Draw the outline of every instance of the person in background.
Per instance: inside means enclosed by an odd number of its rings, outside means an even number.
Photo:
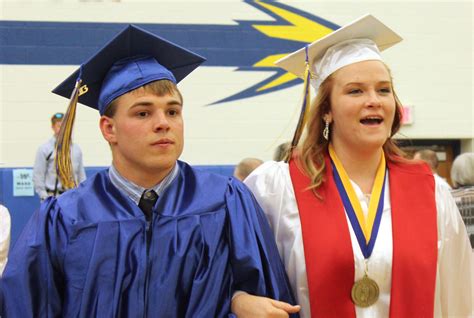
[[[421,160],[427,163],[429,166],[437,182],[441,185],[445,187],[449,190],[451,190],[451,186],[446,182],[446,180],[438,175],[437,171],[439,163],[437,155],[435,151],[428,149],[424,149],[415,152],[413,159],[417,160]]]
[[[233,175],[239,180],[242,181],[254,170],[263,163],[263,161],[257,158],[246,158],[242,160],[236,165]]]
[[[279,162],[277,161],[281,161],[285,160],[286,157],[291,146],[291,142],[284,142],[286,143],[281,143],[275,150],[273,157],[273,160]]]
[[[203,57],[130,24],[53,91],[59,95],[72,98],[64,122],[73,117],[77,101],[98,110],[100,115],[99,127],[112,152],[112,165],[57,198],[49,197],[33,215],[11,252],[8,264],[0,283],[0,297],[4,303],[0,315],[8,317],[228,317],[233,293],[251,293],[282,300],[285,311],[300,309],[287,304],[293,301],[290,287],[270,229],[263,213],[249,190],[239,180],[195,169],[178,159],[183,150],[183,98],[176,84],[204,61]],[[68,145],[66,136],[71,135],[72,126],[62,126],[60,145]],[[58,149],[58,162],[67,162],[68,147]],[[68,180],[67,170],[58,173]]]
[[[400,36],[370,14],[366,15],[276,62],[281,67],[305,80],[305,99],[292,145],[298,147],[297,157],[288,156],[289,162],[266,162],[254,171],[245,181],[266,213],[273,231],[292,286],[301,309],[301,317],[468,317],[473,315],[471,278],[474,270],[469,243],[464,225],[454,201],[448,190],[437,182],[426,164],[406,159],[393,140],[401,125],[402,105],[395,93],[390,70],[382,60],[381,51],[401,41]],[[246,294],[239,296],[234,304],[238,317],[258,317],[255,308],[260,311],[272,305],[267,299]],[[309,83],[318,92],[313,103],[309,105]]]
[[[47,142],[43,144],[37,149],[33,170],[33,180],[35,191],[42,201],[51,196],[56,196],[61,194],[66,191],[57,175],[55,162],[56,152],[55,148],[57,139],[64,117],[64,113],[55,113],[51,118],[51,127],[54,134]],[[72,144],[71,150],[73,171],[76,184],[80,183],[86,179],[85,169],[84,168],[81,148],[76,144]]]
[[[454,188],[451,193],[458,207],[467,229],[470,240],[471,246],[474,250],[474,153],[470,152],[459,155],[456,157],[453,163],[451,171],[451,177]]]
[[[0,276],[2,276],[2,273],[6,265],[8,258],[8,253],[10,245],[11,225],[11,220],[10,215],[8,209],[4,206],[0,204]]]

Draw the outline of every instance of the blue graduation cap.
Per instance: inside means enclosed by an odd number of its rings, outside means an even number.
[[[69,77],[53,90],[53,93],[70,99],[69,105],[59,133],[57,138],[55,163],[58,176],[64,188],[69,189],[76,186],[73,174],[70,153],[71,139],[75,116],[76,106],[78,102],[98,110],[102,116],[108,105],[119,96],[152,82],[160,80],[168,80],[176,84],[184,78],[202,63],[205,58],[136,26],[129,25],[82,65]]]
[[[98,110],[102,116],[108,104],[116,98],[128,92],[151,82],[163,79],[178,83],[202,63],[205,58],[134,25],[129,25],[117,35],[63,82],[52,91],[57,94],[67,98],[71,98],[77,81],[81,80],[81,88],[79,93],[78,102]]]

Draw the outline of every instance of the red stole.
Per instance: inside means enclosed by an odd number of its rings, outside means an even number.
[[[393,246],[392,280],[390,308],[390,317],[434,317],[434,298],[436,279],[437,249],[437,214],[436,209],[434,179],[431,173],[425,165],[393,163],[387,161],[389,172]],[[325,180],[318,193],[323,197],[322,201],[315,196],[311,190],[306,190],[311,180],[300,171],[294,160],[290,161],[290,173],[298,207],[302,229],[311,311],[312,318],[325,317],[355,317],[355,307],[351,300],[351,290],[354,283],[354,259],[349,229],[341,199],[333,179],[331,164],[326,156],[326,167]]]

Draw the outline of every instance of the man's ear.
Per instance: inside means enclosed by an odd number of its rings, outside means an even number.
[[[114,119],[106,116],[101,116],[99,124],[100,128],[100,129],[105,140],[112,144],[116,142],[116,132]]]

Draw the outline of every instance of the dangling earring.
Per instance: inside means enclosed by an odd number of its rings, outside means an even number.
[[[327,140],[329,140],[329,120],[326,120],[325,123],[325,128],[323,130],[323,137]]]

